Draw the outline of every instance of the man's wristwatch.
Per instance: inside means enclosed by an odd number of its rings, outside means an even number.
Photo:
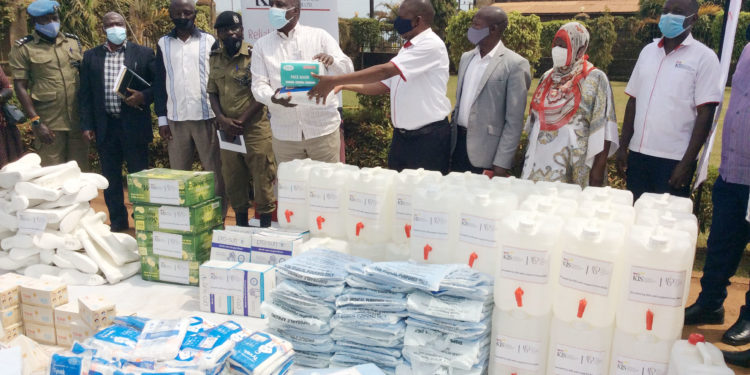
[[[41,125],[40,117],[39,116],[35,116],[35,117],[31,119],[31,126],[33,127],[37,127]]]

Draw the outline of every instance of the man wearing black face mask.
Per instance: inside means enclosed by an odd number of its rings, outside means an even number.
[[[506,177],[513,163],[523,127],[527,93],[531,83],[530,66],[528,61],[502,44],[501,37],[508,24],[508,17],[500,7],[487,6],[477,12],[467,32],[467,39],[478,47],[463,54],[460,62],[456,103],[452,118],[453,123],[457,131],[457,139],[451,162],[451,171],[462,172],[485,173],[489,175]]]
[[[446,95],[449,72],[449,60],[445,44],[431,29],[435,12],[430,0],[405,0],[399,7],[398,17],[394,23],[395,28],[407,42],[396,57],[389,62],[354,73],[335,76],[319,76],[320,82],[309,93],[310,97],[323,102],[331,91],[349,90],[368,95],[381,95],[390,92],[391,100],[391,119],[395,129],[388,159],[389,168],[397,171],[422,168],[447,173],[449,169],[451,149],[451,128],[447,118],[452,106]]]
[[[221,45],[217,44],[211,54],[208,87],[209,98],[220,129],[227,138],[243,137],[246,145],[245,154],[221,149],[222,170],[226,185],[227,197],[235,212],[237,225],[248,226],[248,211],[251,205],[248,199],[250,182],[252,176],[256,209],[260,216],[261,227],[269,227],[271,223],[271,213],[275,209],[273,183],[276,177],[276,166],[272,147],[270,123],[267,117],[266,107],[254,100],[251,91],[251,57],[252,47],[243,41],[243,28],[240,15],[234,12],[226,11],[217,16],[215,26]]]
[[[215,173],[215,190],[217,195],[224,196],[224,185],[222,176],[218,140],[213,126],[214,114],[211,108],[207,87],[210,72],[209,59],[211,48],[216,40],[213,36],[195,27],[196,8],[194,0],[171,0],[169,13],[175,27],[171,32],[159,40],[157,50],[157,77],[154,84],[154,93],[155,111],[158,117],[160,136],[167,144],[171,168],[181,170],[191,170],[196,150],[204,169]]]

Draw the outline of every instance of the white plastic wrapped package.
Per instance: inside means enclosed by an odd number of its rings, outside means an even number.
[[[489,299],[493,299],[494,283],[494,279],[489,275],[479,272],[467,267],[460,267],[447,275],[440,284],[440,288],[438,292],[432,294],[451,296],[483,301]]]
[[[135,348],[139,338],[140,332],[127,327],[117,325],[113,325],[98,332],[93,337],[88,339],[84,343],[84,347],[91,348],[98,350],[110,350],[116,355],[125,356],[131,353]]]
[[[394,358],[400,358],[403,346],[399,345],[395,347],[382,347],[369,345],[365,345],[347,340],[341,340],[336,342],[336,351],[347,351],[353,349],[365,350],[384,355],[390,356]]]
[[[284,282],[273,291],[269,297],[270,302],[278,306],[283,306],[290,310],[299,312],[302,315],[311,315],[323,320],[331,319],[335,311],[335,306],[333,303],[321,301],[309,296],[301,289],[292,284]]]
[[[51,359],[49,371],[48,373],[54,375],[75,375],[86,374],[89,370],[91,366],[91,355],[85,356],[79,356],[71,353],[69,354],[53,354]]]
[[[482,375],[486,374],[486,368],[473,368],[469,370],[454,369],[432,364],[420,364],[414,366],[405,360],[403,363],[396,368],[396,375]]]
[[[170,360],[176,357],[185,338],[189,321],[188,319],[168,320],[157,320],[153,319],[146,322],[144,327],[140,334],[136,345],[133,352],[133,356],[154,358],[160,361],[165,361]]]
[[[305,370],[298,370],[294,372],[294,375],[385,375],[378,367],[373,364],[366,364],[348,368],[333,368],[327,369]]]
[[[385,312],[366,309],[362,309],[351,307],[344,307],[338,309],[330,321],[330,325],[334,328],[340,324],[365,327],[373,325],[395,324],[403,320],[407,315],[406,311],[400,312]]]
[[[264,301],[261,307],[262,311],[266,314],[269,320],[269,327],[279,329],[294,329],[313,334],[325,334],[330,332],[331,330],[328,320],[322,320],[312,316],[303,316],[295,311],[276,305]]]
[[[411,364],[432,364],[452,368],[460,369],[469,371],[477,365],[484,367],[489,356],[489,338],[485,341],[469,342],[465,342],[457,340],[447,348],[440,350],[436,350],[429,346],[404,346],[403,355]]]
[[[337,298],[336,303],[337,308],[347,307],[369,309],[385,312],[398,312],[405,311],[407,299],[405,293],[392,293],[368,289],[347,288],[342,295]]]
[[[407,324],[407,326],[404,338],[404,346],[429,346],[438,350],[446,348],[450,345],[452,340],[479,341],[486,339],[487,335],[483,334],[471,336],[450,334],[440,331],[432,329],[417,327],[416,326]]]
[[[292,344],[273,335],[261,332],[255,332],[236,344],[234,351],[230,357],[228,362],[231,372],[247,375],[262,375],[285,374],[292,363],[295,352],[292,348]]]
[[[140,332],[142,331],[144,327],[146,322],[150,320],[150,319],[140,317],[136,316],[119,316],[114,318],[114,324],[117,325],[127,327]]]
[[[488,303],[476,300],[468,300],[464,298],[448,296],[432,296],[422,292],[415,292],[408,296],[407,308],[410,313],[417,313],[438,318],[470,322],[479,322],[491,314],[493,305],[492,301]]]
[[[368,265],[365,270],[369,280],[376,280],[381,283],[399,288],[411,288],[420,290],[436,292],[440,290],[440,285],[447,275],[463,266],[459,265],[444,265],[424,264],[400,262],[382,262]]]
[[[281,329],[271,328],[268,332],[283,338],[291,343],[296,351],[304,351],[313,352],[330,353],[335,351],[336,345],[329,334],[319,335],[310,334],[293,329]]]
[[[277,275],[277,289],[287,284],[290,288],[303,291],[307,295],[319,301],[334,304],[337,297],[343,293],[344,285],[324,286],[310,284],[296,280],[284,278],[282,275]]]
[[[382,354],[365,350],[350,348],[345,348],[347,349],[338,350],[334,355],[331,360],[333,366],[339,366],[344,367],[357,365],[358,364],[373,363],[382,368],[394,368],[402,362],[402,358]]]
[[[305,282],[315,285],[330,286],[343,285],[348,274],[346,268],[348,264],[353,263],[367,264],[371,261],[365,259],[352,256],[329,250],[321,249],[314,249],[277,265],[277,271],[283,277]]]
[[[369,276],[365,270],[368,265],[358,264],[351,264],[346,268],[349,273],[346,279],[347,286],[354,288],[379,291],[397,293],[407,293],[415,290],[412,287],[398,286],[383,282],[376,277]]]
[[[402,344],[405,331],[406,325],[402,320],[395,324],[374,325],[364,326],[348,325],[342,324],[337,326],[331,333],[331,337],[336,341],[343,340],[354,341],[364,345],[368,345],[384,347],[395,347]]]
[[[241,336],[242,328],[239,324],[231,321],[227,321],[221,325],[194,333],[187,333],[178,354],[174,360],[166,362],[169,365],[176,368],[183,368],[187,367],[197,369],[201,371],[206,375],[218,375],[224,368],[225,363],[235,345],[235,341]]]
[[[491,318],[488,317],[477,323],[471,322],[464,322],[437,318],[415,313],[411,313],[406,320],[406,324],[418,327],[437,330],[458,337],[472,337],[489,334],[491,327]]]
[[[387,366],[386,364],[373,361],[363,356],[351,353],[335,353],[331,359],[331,366],[336,367],[348,367],[371,363],[375,364],[379,368],[386,374],[391,375],[395,375],[395,366]],[[388,362],[393,362],[397,365],[401,364],[402,360],[391,360]]]
[[[294,360],[296,365],[312,368],[326,368],[330,366],[330,361],[334,353],[323,353],[313,352],[295,351],[295,356]]]

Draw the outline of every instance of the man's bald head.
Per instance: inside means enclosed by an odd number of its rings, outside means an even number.
[[[697,14],[700,8],[699,4],[697,0],[667,0],[665,4],[663,9],[665,13],[671,13],[683,15],[688,16],[695,14]]]
[[[504,32],[508,25],[508,16],[502,8],[494,6],[485,6],[477,12],[476,16],[482,19],[487,26],[498,26],[501,34]]]
[[[120,13],[112,11],[105,14],[102,18],[103,23],[107,23],[107,21],[113,21],[118,20],[116,21],[122,20],[124,23],[124,18]]]
[[[196,1],[194,0],[171,0],[170,3],[170,9],[176,8],[179,7],[179,8],[186,7],[191,8],[195,11]]]
[[[432,25],[435,15],[435,11],[430,0],[404,0],[400,6],[406,14],[410,14],[411,18],[421,17],[427,24]]]

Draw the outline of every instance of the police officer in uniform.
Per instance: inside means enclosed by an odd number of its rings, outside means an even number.
[[[243,41],[244,32],[239,13],[228,11],[220,14],[217,18],[215,26],[219,40],[215,44],[210,57],[210,74],[208,84],[209,98],[224,140],[230,140],[243,136],[246,146],[246,154],[221,149],[222,172],[226,186],[226,193],[229,201],[235,211],[238,225],[248,226],[248,211],[251,205],[250,197],[251,178],[253,182],[256,212],[260,214],[261,227],[271,226],[271,214],[275,208],[275,199],[273,189],[273,182],[276,177],[276,164],[273,151],[270,124],[265,106],[255,101],[251,91],[251,59],[252,47]]]
[[[79,69],[82,59],[82,47],[77,37],[67,33],[60,33],[59,2],[49,0],[36,0],[28,6],[27,11],[34,25],[35,32],[15,42],[12,47],[9,60],[16,94],[31,122],[35,140],[35,146],[42,160],[42,165],[57,165],[74,159],[84,171],[88,169],[88,147],[82,138],[82,134],[79,122],[77,94],[79,86]]]

